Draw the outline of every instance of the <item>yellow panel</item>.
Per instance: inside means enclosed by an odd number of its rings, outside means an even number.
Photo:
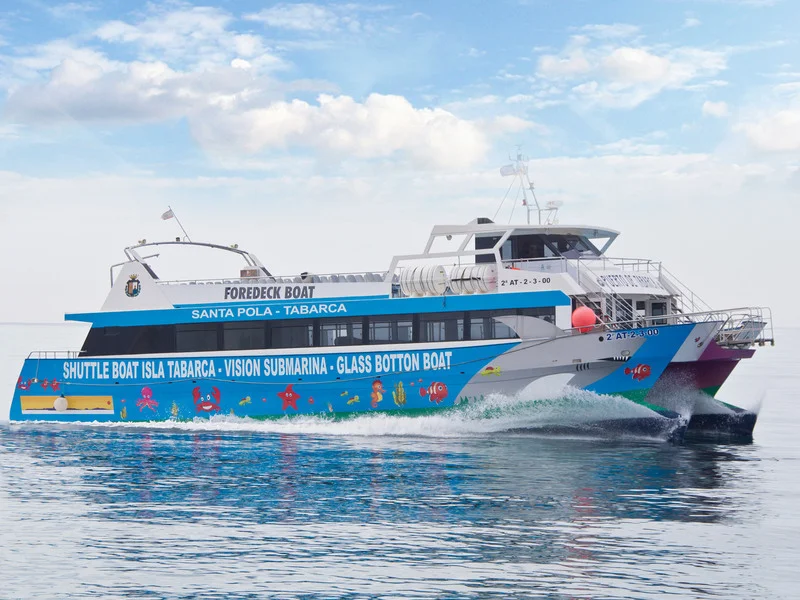
[[[96,410],[100,409],[113,411],[113,396],[65,396],[68,403],[67,410]],[[28,410],[52,410],[54,407],[54,401],[59,396],[20,396],[21,407],[23,411]]]

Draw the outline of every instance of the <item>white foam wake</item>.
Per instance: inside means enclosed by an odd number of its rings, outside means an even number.
[[[91,423],[95,426],[122,428],[143,428],[163,430],[192,431],[250,432],[334,436],[396,436],[448,438],[486,435],[512,431],[546,431],[555,427],[574,428],[577,433],[584,427],[607,421],[643,418],[663,420],[665,432],[669,434],[671,421],[644,407],[621,397],[602,395],[561,385],[558,389],[529,388],[514,396],[490,395],[477,402],[441,413],[418,416],[382,413],[357,415],[350,418],[331,418],[328,414],[295,416],[276,419],[261,420],[222,415],[182,422],[176,421],[137,423]]]

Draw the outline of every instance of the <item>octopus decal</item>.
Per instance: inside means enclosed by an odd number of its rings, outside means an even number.
[[[213,411],[220,411],[221,392],[216,386],[212,387],[212,392],[204,397],[201,393],[199,386],[194,388],[192,392],[197,413],[209,413]]]
[[[141,397],[136,401],[136,405],[139,409],[141,413],[145,407],[148,408],[154,412],[158,406],[158,402],[152,397],[153,395],[151,388],[147,387],[143,387],[140,393]]]

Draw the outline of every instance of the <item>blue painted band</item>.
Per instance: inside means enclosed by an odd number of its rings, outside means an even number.
[[[206,307],[90,313],[73,313],[65,315],[65,320],[90,322],[95,327],[162,325],[189,323],[264,320],[362,316],[514,309],[521,308],[538,308],[570,305],[570,298],[560,290],[535,292],[499,293],[481,295],[459,296],[454,295],[416,298],[394,298],[353,300],[349,298],[305,301],[217,305]]]

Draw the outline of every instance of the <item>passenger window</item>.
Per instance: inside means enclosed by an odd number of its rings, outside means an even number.
[[[265,347],[265,332],[263,323],[241,322],[235,323],[224,323],[223,336],[223,348],[226,350],[237,350],[260,349]]]
[[[212,351],[218,350],[217,323],[207,324],[185,324],[176,326],[176,348],[178,352],[189,352]]]
[[[363,339],[362,328],[362,320],[358,320],[336,321],[330,322],[323,320],[320,326],[320,346],[337,346],[361,344]]]
[[[309,347],[313,346],[313,325],[309,322],[299,322],[295,323],[285,321],[278,325],[270,327],[270,347],[275,348],[290,348]]]

